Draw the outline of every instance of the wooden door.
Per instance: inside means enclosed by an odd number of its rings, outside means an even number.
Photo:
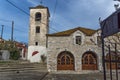
[[[116,69],[116,63],[112,61],[115,61],[117,59],[115,58],[116,54],[113,52],[111,52],[111,67],[112,69]],[[106,56],[106,61],[107,59],[106,65],[107,69],[110,69],[110,57],[108,53]],[[118,54],[117,54],[117,58],[118,62],[117,63],[117,68],[120,69],[120,55]]]
[[[97,70],[97,58],[95,54],[90,52],[88,52],[84,54],[82,58],[82,70]]]
[[[74,70],[74,58],[72,54],[69,52],[65,51],[63,52],[58,55],[57,62],[57,70]]]

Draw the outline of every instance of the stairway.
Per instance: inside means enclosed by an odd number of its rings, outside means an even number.
[[[46,64],[40,63],[31,63],[28,61],[19,60],[17,61],[10,61],[4,62],[0,62],[0,72],[4,72],[15,71],[34,71],[47,72],[47,68]]]

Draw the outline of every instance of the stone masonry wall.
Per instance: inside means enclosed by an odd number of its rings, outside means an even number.
[[[56,36],[52,37],[54,36],[50,37],[49,35],[48,40],[48,49],[47,62],[47,66],[48,70],[53,71],[57,71],[57,57],[59,53],[63,51],[67,51],[71,52],[74,57],[75,61],[75,71],[79,72],[82,71],[82,55],[87,51],[91,51],[95,53],[96,53],[97,57],[98,69],[101,70],[102,68],[102,63],[101,48],[96,45],[92,42],[90,41],[91,37],[93,40],[96,40],[96,36],[97,34],[94,35],[90,37],[91,36],[85,36],[82,32],[78,31],[77,31],[72,34],[70,35],[72,36],[68,36],[54,37]],[[82,37],[82,44],[80,45],[75,44],[74,38],[75,40],[75,35],[81,35]]]
[[[29,46],[32,46],[30,45],[34,46],[36,41],[37,42],[38,42],[39,45],[42,46],[46,47],[46,34],[48,34],[48,16],[49,18],[47,8],[45,9],[46,8],[41,9],[37,8],[39,9],[30,9],[30,14],[31,18],[30,16],[30,22],[29,35]],[[35,14],[38,12],[42,13],[41,14],[41,21],[35,21]],[[40,33],[36,33],[35,30],[36,32],[35,28],[36,30],[36,26],[40,26]]]

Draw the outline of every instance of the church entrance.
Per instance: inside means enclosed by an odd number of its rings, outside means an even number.
[[[74,70],[74,59],[73,55],[69,52],[68,51],[64,51],[60,53],[57,58],[57,70]]]
[[[82,70],[97,70],[98,69],[97,64],[97,58],[96,54],[90,51],[86,52],[85,52],[82,57]]]

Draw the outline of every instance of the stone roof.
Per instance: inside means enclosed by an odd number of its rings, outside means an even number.
[[[69,36],[76,31],[79,30],[85,34],[87,36],[92,36],[97,30],[90,29],[81,27],[77,27],[77,28],[72,29],[60,32],[51,34],[47,34],[47,36]]]

